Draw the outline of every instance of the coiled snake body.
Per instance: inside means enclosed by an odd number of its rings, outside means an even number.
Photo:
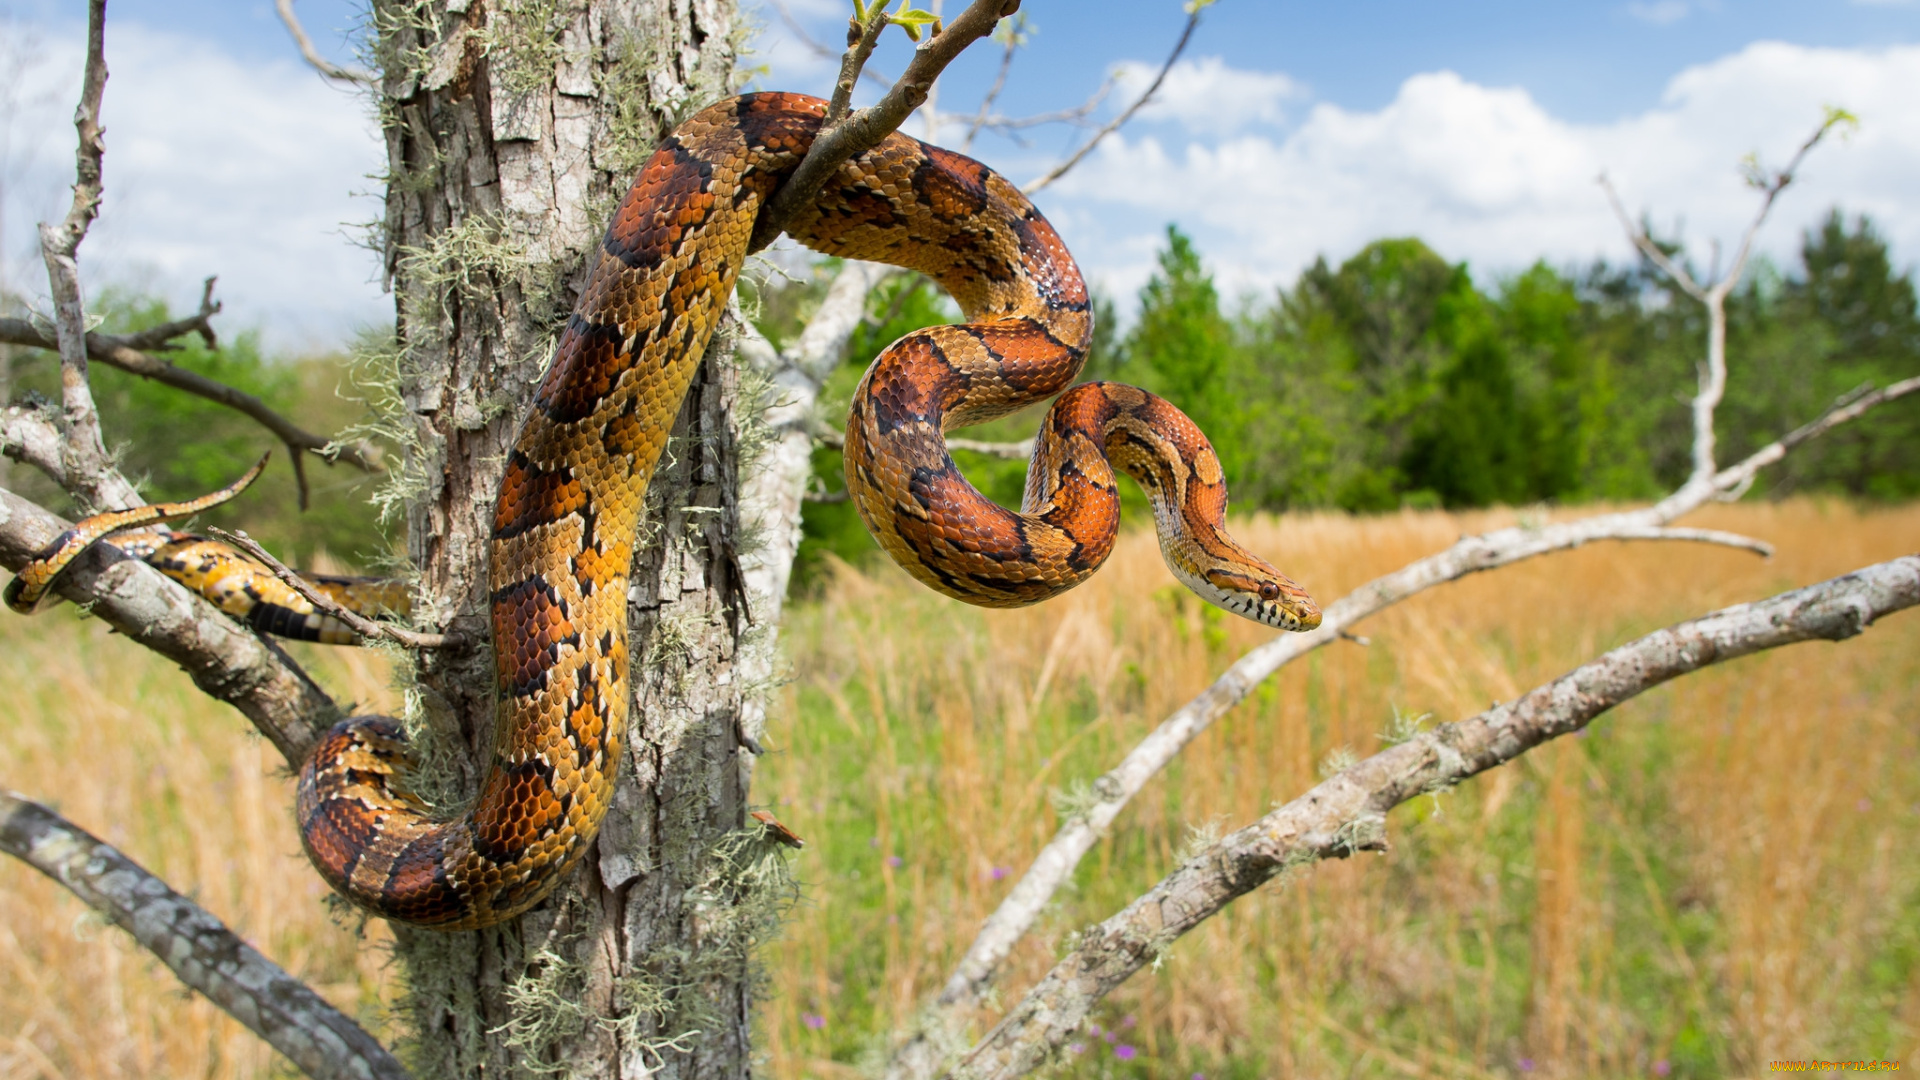
[[[403,786],[407,745],[395,720],[358,716],[331,729],[299,772],[297,815],[305,848],[322,874],[343,895],[383,916],[450,930],[483,926],[518,914],[542,899],[585,853],[609,805],[628,707],[627,577],[646,489],[685,391],[735,284],[761,204],[803,158],[823,120],[823,100],[766,92],[724,100],[684,122],[643,167],[609,226],[589,278],[507,464],[496,505],[490,551],[491,613],[499,704],[493,760],[470,812],[438,822]],[[861,516],[887,553],[924,584],[975,605],[1018,606],[1049,598],[1085,580],[1110,553],[1118,523],[1117,466],[1148,491],[1168,566],[1203,598],[1279,629],[1311,629],[1320,615],[1304,591],[1224,534],[1225,486],[1219,463],[1202,433],[1170,403],[1136,388],[1101,382],[1073,387],[1093,326],[1083,278],[1051,226],[1016,188],[978,162],[897,134],[846,164],[787,231],[801,243],[831,255],[889,263],[929,274],[956,298],[969,322],[911,333],[880,353],[856,392],[845,440],[846,478]],[[1064,391],[1043,422],[1020,514],[985,500],[955,470],[942,433],[1009,413]],[[16,578],[43,589],[57,569],[46,563]]]

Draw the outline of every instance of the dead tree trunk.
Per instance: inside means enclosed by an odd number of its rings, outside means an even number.
[[[482,644],[422,657],[410,723],[430,765],[423,787],[451,799],[473,790],[491,739],[494,677],[487,649],[485,553],[493,500],[509,449],[610,210],[639,164],[676,119],[729,92],[739,26],[733,0],[380,0],[374,5],[380,110],[390,154],[384,244],[398,312],[394,362],[408,458],[402,481],[410,556],[420,575],[421,621]],[[422,1076],[505,1076],[561,1069],[578,1076],[746,1076],[750,1059],[748,947],[784,895],[776,866],[743,831],[751,759],[742,750],[745,683],[734,668],[750,624],[739,565],[738,464],[740,383],[724,333],[690,392],[649,495],[647,523],[634,570],[631,616],[636,702],[616,798],[593,855],[548,903],[526,917],[480,933],[401,931],[396,951],[406,974],[411,1066]]]

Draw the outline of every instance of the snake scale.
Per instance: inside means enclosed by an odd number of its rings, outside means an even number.
[[[512,918],[541,900],[584,855],[610,803],[628,707],[627,577],[647,487],[689,383],[734,288],[760,208],[805,155],[822,123],[826,102],[793,93],[757,93],[721,101],[681,124],[644,165],[614,216],[507,464],[495,507],[490,550],[491,615],[498,700],[493,760],[469,812],[440,821],[404,787],[408,748],[397,721],[355,716],[327,733],[299,772],[297,815],[305,849],[329,884],[358,904],[385,917],[452,931]],[[1074,386],[1094,325],[1082,275],[1052,227],[1016,186],[970,158],[897,134],[846,163],[786,231],[802,244],[828,255],[886,263],[926,273],[956,298],[967,322],[916,330],[874,359],[852,400],[844,452],[848,488],[865,523],[889,556],[925,585],[972,604],[1007,608],[1041,601],[1082,583],[1111,552],[1118,526],[1117,468],[1149,494],[1166,563],[1202,598],[1277,629],[1310,630],[1321,618],[1306,592],[1224,533],[1226,490],[1220,464],[1203,433],[1171,403],[1135,387],[1098,382]],[[989,502],[957,472],[943,434],[1054,397],[1031,460],[1021,512]],[[84,522],[9,585],[9,601],[30,608],[62,563],[113,525]]]

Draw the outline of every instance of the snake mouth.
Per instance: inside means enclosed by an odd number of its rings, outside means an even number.
[[[1302,593],[1295,597],[1289,597],[1286,601],[1260,602],[1257,606],[1260,613],[1254,617],[1262,623],[1285,631],[1304,632],[1318,628],[1322,621],[1322,613],[1307,595]]]
[[[1236,574],[1191,575],[1175,572],[1195,593],[1215,606],[1275,629],[1292,632],[1310,631],[1322,625],[1322,613],[1307,592],[1282,576],[1263,582]],[[1223,587],[1214,577],[1230,578],[1231,587]]]

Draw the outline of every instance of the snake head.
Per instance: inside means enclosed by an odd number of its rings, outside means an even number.
[[[1262,559],[1243,552],[1233,565],[1212,567],[1185,582],[1197,595],[1226,610],[1274,628],[1289,631],[1307,631],[1319,627],[1323,615],[1308,592]]]

